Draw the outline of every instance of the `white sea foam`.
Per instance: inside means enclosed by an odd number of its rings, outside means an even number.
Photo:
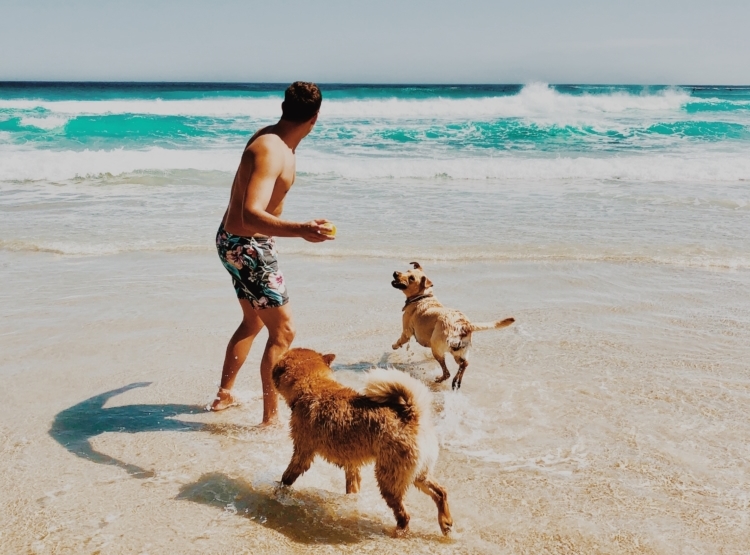
[[[33,127],[48,130],[59,128],[64,126],[69,121],[70,117],[58,116],[52,116],[48,117],[23,117],[20,121],[20,125],[26,127]]]
[[[482,440],[488,436],[489,417],[486,412],[479,409],[472,404],[470,399],[459,391],[438,395],[436,400],[442,407],[436,419],[436,429],[441,447],[454,451],[461,452],[482,444]]]
[[[400,259],[414,258],[429,262],[504,262],[517,261],[540,262],[602,262],[618,264],[650,264],[718,270],[739,270],[750,269],[750,256],[734,251],[721,254],[717,254],[710,248],[697,252],[694,248],[665,247],[660,245],[659,253],[649,252],[647,245],[641,252],[633,252],[625,248],[616,249],[599,246],[588,246],[585,252],[573,245],[531,249],[526,245],[514,248],[473,251],[465,250],[459,253],[452,251],[447,252],[439,247],[416,249],[408,245],[387,250],[377,249],[352,249],[340,248],[324,250],[299,244],[293,247],[285,246],[279,250],[286,254],[302,255],[307,257],[337,259],[345,258]]]
[[[684,152],[660,155],[653,153],[640,155],[597,157],[587,156],[546,158],[522,156],[469,156],[437,159],[424,157],[375,157],[308,151],[299,153],[297,170],[301,175],[338,177],[349,179],[430,179],[434,178],[516,180],[538,181],[545,180],[616,180],[630,182],[727,182],[750,181],[750,152],[743,150],[733,152]],[[234,172],[239,161],[239,151],[235,148],[177,150],[157,147],[143,150],[116,149],[110,150],[57,151],[0,146],[0,181],[62,181],[79,177],[124,174],[141,171],[193,170]]]
[[[623,92],[575,95],[560,93],[542,82],[527,85],[516,95],[492,96],[477,98],[448,98],[410,99],[388,98],[362,100],[358,99],[325,99],[320,115],[325,119],[454,119],[537,118],[561,121],[588,119],[605,115],[645,112],[675,112],[693,100],[687,92],[679,89],[668,89],[654,93],[634,94]],[[44,109],[55,115],[71,117],[82,115],[133,114],[164,116],[248,117],[260,119],[272,119],[279,116],[281,97],[225,98],[178,100],[148,100],[132,99],[86,101],[0,100],[0,110],[31,110]]]
[[[672,89],[654,94],[636,95],[620,92],[604,95],[578,95],[562,94],[542,83],[534,83],[526,86],[516,95],[457,99],[443,98],[419,100],[385,99],[380,100],[331,102],[324,112],[326,116],[351,118],[413,118],[417,119],[432,118],[483,119],[525,117],[557,120],[578,119],[584,116],[608,114],[620,114],[630,111],[677,111],[690,100],[690,96],[683,91]]]
[[[279,116],[281,98],[220,98],[216,99],[165,100],[160,99],[77,100],[52,101],[46,100],[0,100],[0,110],[17,110],[21,111],[42,109],[54,114],[67,116],[133,114],[163,116],[196,116],[219,117],[251,116],[260,118]]]
[[[664,254],[626,252],[589,246],[589,252],[582,252],[571,249],[560,248],[553,250],[530,249],[526,246],[515,250],[507,250],[442,254],[439,247],[417,251],[407,245],[386,251],[371,248],[322,250],[304,246],[291,247],[286,244],[279,249],[282,254],[334,260],[339,259],[380,259],[387,260],[416,258],[423,262],[510,262],[514,261],[533,262],[600,262],[618,264],[657,265],[718,271],[750,269],[750,257],[737,253],[729,253],[725,256],[709,253],[681,252],[677,249],[661,248]],[[144,253],[167,253],[171,254],[212,252],[214,248],[209,239],[193,238],[180,242],[145,240],[128,236],[105,242],[89,239],[76,241],[73,237],[65,241],[54,237],[39,237],[34,240],[0,239],[0,251],[19,252],[35,252],[69,256],[97,256],[139,252]]]
[[[458,179],[541,180],[618,180],[632,182],[726,182],[750,180],[750,152],[705,154],[693,153],[662,155],[657,154],[601,157],[581,156],[562,156],[553,158],[523,157],[519,156],[443,158],[439,159],[419,158],[386,158],[333,156],[322,153],[300,153],[298,171],[319,175],[328,174],[342,177],[359,179],[382,178],[431,178],[442,177]]]
[[[176,170],[183,169],[233,171],[238,163],[240,152],[235,149],[194,149],[186,150],[166,149],[158,147],[144,150],[131,150],[125,149],[101,150],[65,151],[6,147],[0,149],[0,180],[9,181],[36,181],[41,180],[62,181],[79,177],[106,175],[119,175],[138,171],[159,170]]]

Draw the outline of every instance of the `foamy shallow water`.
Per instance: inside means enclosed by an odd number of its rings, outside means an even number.
[[[413,532],[406,540],[391,540],[392,516],[378,494],[370,468],[365,470],[361,495],[346,497],[341,471],[320,461],[286,494],[273,491],[290,455],[292,446],[283,427],[262,431],[253,427],[260,417],[259,349],[254,350],[237,383],[244,407],[215,415],[200,410],[215,392],[224,346],[240,315],[227,277],[213,254],[187,253],[71,257],[40,253],[1,252],[3,318],[0,330],[0,374],[6,399],[0,411],[0,487],[0,552],[199,553],[363,553],[744,553],[750,542],[748,481],[750,374],[747,363],[750,328],[749,274],[743,270],[710,270],[669,265],[595,262],[526,262],[424,263],[440,299],[478,321],[514,315],[518,322],[509,329],[477,334],[461,392],[434,387],[436,419],[442,447],[436,475],[448,489],[457,532],[451,541],[441,539],[431,500],[413,490],[407,498]],[[399,332],[401,297],[388,284],[390,273],[405,263],[397,258],[323,258],[288,254],[284,260],[297,320],[297,344],[337,353],[336,369],[341,381],[357,387],[367,367],[391,364],[427,382],[439,372],[423,348],[393,353],[389,347]]]
[[[325,217],[335,222],[341,231],[336,241],[320,245],[284,240],[280,247],[283,253],[330,258],[387,258],[454,261],[598,261],[664,264],[721,269],[750,269],[750,251],[746,243],[750,232],[750,190],[745,182],[689,183],[680,181],[655,184],[648,181],[555,180],[534,182],[519,180],[423,180],[311,178],[302,176],[286,203],[285,217],[299,221]],[[101,255],[128,252],[213,252],[213,239],[228,199],[229,172],[185,172],[141,173],[50,183],[0,182],[0,250],[23,252],[47,252],[66,255]]]

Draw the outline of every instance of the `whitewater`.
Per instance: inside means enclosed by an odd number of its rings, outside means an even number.
[[[407,177],[428,179],[441,176],[459,179],[615,179],[671,181],[687,180],[734,181],[748,178],[748,145],[750,141],[750,90],[713,90],[571,87],[559,89],[543,84],[532,84],[509,91],[466,87],[409,88],[367,87],[334,88],[323,107],[320,123],[300,157],[299,170],[310,175],[335,175],[342,178]],[[60,180],[105,174],[117,175],[139,171],[200,170],[233,171],[233,154],[251,129],[273,122],[278,113],[279,99],[264,91],[225,91],[225,97],[198,91],[122,89],[117,99],[115,90],[68,86],[58,89],[32,91],[37,98],[21,98],[24,89],[0,90],[0,180]]]

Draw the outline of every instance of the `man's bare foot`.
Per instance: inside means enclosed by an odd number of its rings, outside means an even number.
[[[274,413],[268,417],[264,417],[261,423],[256,427],[261,428],[269,428],[278,426],[280,423],[279,419],[276,413]]]
[[[224,410],[239,404],[237,401],[228,389],[220,388],[218,392],[216,397],[211,405],[209,410],[216,412]]]

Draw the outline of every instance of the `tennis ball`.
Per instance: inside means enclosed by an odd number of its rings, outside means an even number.
[[[327,227],[320,231],[323,233],[330,236],[335,236],[336,234],[337,229],[335,225],[329,222],[325,224]]]

